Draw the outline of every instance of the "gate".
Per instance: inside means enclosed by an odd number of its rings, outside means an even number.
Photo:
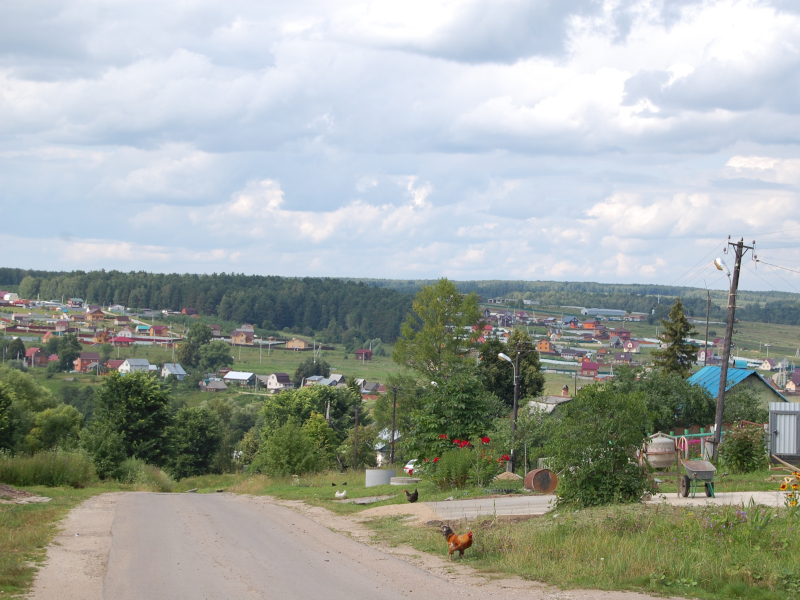
[[[786,459],[795,459],[800,458],[800,403],[773,402],[769,404],[770,410],[769,420],[770,442],[770,453]]]

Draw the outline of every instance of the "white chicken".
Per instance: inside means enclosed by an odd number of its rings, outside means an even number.
[[[338,488],[335,493],[335,498],[338,499],[345,499],[347,496],[347,490],[342,490],[344,491],[340,492],[339,493]]]

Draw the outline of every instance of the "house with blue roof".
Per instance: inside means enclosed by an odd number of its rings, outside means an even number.
[[[727,374],[726,395],[739,386],[748,386],[754,391],[761,402],[762,407],[768,410],[770,402],[789,402],[789,400],[776,389],[760,374],[753,370],[737,368],[729,368]],[[716,397],[719,391],[721,366],[706,366],[692,376],[687,380],[693,385],[699,385],[703,387],[710,393],[712,397]]]

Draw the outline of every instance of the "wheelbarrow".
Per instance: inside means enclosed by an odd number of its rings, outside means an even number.
[[[679,460],[687,473],[679,477],[679,495],[686,498],[691,492],[691,497],[694,498],[699,484],[703,482],[706,497],[715,497],[714,484],[716,468],[711,462],[703,460]]]

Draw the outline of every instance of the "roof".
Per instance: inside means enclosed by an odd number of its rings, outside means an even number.
[[[254,374],[251,372],[246,372],[230,371],[224,375],[223,379],[239,381],[246,381],[253,377]]]
[[[127,362],[130,366],[134,367],[138,366],[142,367],[146,366],[149,368],[150,364],[148,360],[146,359],[131,358],[127,358],[122,362]]]
[[[173,375],[186,375],[185,371],[181,365],[177,363],[166,363],[162,366],[165,370],[166,368],[168,372]]]
[[[48,357],[48,361],[55,361],[59,360],[59,359],[57,354],[52,354]]]
[[[107,362],[107,368],[112,369],[118,369],[119,366],[124,363],[124,359],[112,359]]]
[[[274,373],[271,375],[274,375],[278,383],[282,383],[286,384],[291,383],[291,379],[289,375],[285,373]]]
[[[693,385],[699,385],[703,387],[713,396],[718,395],[721,370],[721,366],[705,366],[688,379],[689,383]],[[749,377],[754,376],[761,380],[766,386],[784,401],[788,402],[788,399],[781,394],[760,374],[753,370],[733,368],[728,368],[726,386],[726,392]]]
[[[28,358],[32,357],[40,351],[40,348],[36,347],[31,347],[26,350],[25,356]]]
[[[595,362],[588,361],[584,361],[581,365],[581,369],[586,370],[595,370],[599,369],[599,364]]]
[[[210,389],[215,389],[226,390],[227,388],[226,384],[224,382],[220,381],[210,381],[206,383],[205,384],[205,388]]]

